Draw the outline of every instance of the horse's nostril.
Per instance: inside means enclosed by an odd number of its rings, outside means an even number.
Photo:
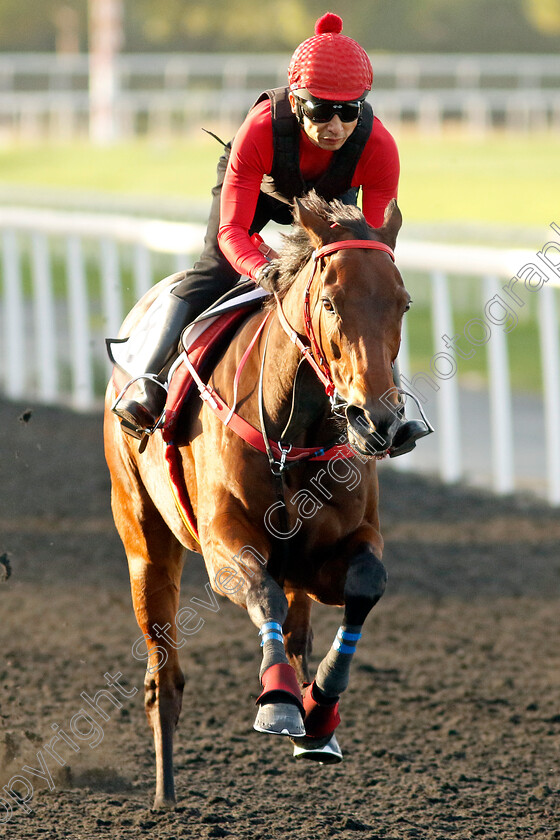
[[[359,433],[363,435],[368,435],[375,431],[375,426],[370,422],[364,409],[351,405],[349,405],[346,410],[347,419],[349,424]]]
[[[360,441],[359,448],[370,455],[374,456],[384,454],[388,449],[392,440],[391,428],[392,424],[388,418],[382,417],[378,422],[374,423],[369,414],[365,409],[351,405],[346,410],[350,438],[356,438]]]

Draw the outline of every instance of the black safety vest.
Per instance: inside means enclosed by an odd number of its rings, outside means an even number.
[[[264,175],[261,186],[262,191],[286,203],[292,203],[294,198],[302,196],[310,190],[314,188],[321,197],[328,201],[337,198],[346,199],[346,203],[355,203],[358,188],[354,188],[352,197],[345,195],[350,191],[353,175],[373,128],[373,111],[369,103],[365,102],[361,117],[355,129],[340,149],[334,152],[328,169],[315,181],[306,181],[301,174],[299,163],[300,126],[296,116],[292,113],[288,97],[288,87],[267,90],[260,95],[255,105],[269,98],[271,102],[271,108],[273,135],[273,160],[270,174]]]

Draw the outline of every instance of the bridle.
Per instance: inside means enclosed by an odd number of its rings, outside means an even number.
[[[308,343],[291,326],[283,310],[282,302],[277,293],[275,295],[277,305],[276,310],[281,326],[292,342],[296,346],[313,369],[324,387],[334,413],[346,407],[346,403],[339,397],[328,365],[314,331],[311,310],[311,290],[320,261],[325,257],[344,249],[371,249],[386,252],[395,261],[394,254],[391,248],[383,243],[371,240],[342,240],[327,244],[313,251],[310,275],[306,285],[303,307],[305,333]],[[262,388],[266,350],[265,344],[259,381],[259,407],[261,427],[272,474],[274,476],[281,532],[288,533],[288,515],[284,495],[284,480],[283,475],[287,465],[285,459],[277,466],[269,443],[264,420],[264,409]],[[278,566],[278,580],[283,584],[288,561],[286,543],[281,542]],[[355,453],[351,450],[352,455],[345,455],[351,458]]]
[[[312,367],[325,388],[326,393],[334,407],[337,400],[336,389],[328,366],[313,327],[311,309],[311,289],[320,260],[325,257],[341,250],[352,249],[371,249],[386,252],[395,261],[394,252],[388,245],[374,240],[342,240],[329,243],[313,251],[312,257],[313,263],[309,278],[306,287],[303,306],[304,312],[304,324],[305,332],[309,345],[304,342],[301,337],[290,325],[283,310],[280,298],[275,294],[279,319],[284,330],[290,339],[297,347]]]

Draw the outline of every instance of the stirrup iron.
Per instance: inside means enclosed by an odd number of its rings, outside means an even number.
[[[139,440],[143,441],[145,437],[153,435],[163,424],[165,413],[165,407],[152,427],[135,427],[127,420],[119,414],[118,407],[129,388],[139,381],[143,380],[147,380],[162,388],[166,395],[168,390],[167,385],[161,382],[156,375],[147,373],[148,374],[141,374],[129,380],[118,395],[110,409],[119,419],[126,432]]]

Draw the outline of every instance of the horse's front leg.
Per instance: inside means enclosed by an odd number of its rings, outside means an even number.
[[[301,692],[296,674],[285,652],[283,628],[288,612],[288,601],[283,590],[267,571],[270,550],[260,534],[254,531],[241,515],[236,515],[230,506],[227,513],[214,516],[208,544],[203,547],[205,557],[210,559],[210,577],[214,579],[216,588],[234,602],[246,607],[249,617],[259,631],[262,659],[259,675],[262,687],[257,703],[259,707],[254,726],[255,730],[266,733],[302,737],[305,733]]]
[[[296,674],[287,657],[284,644],[283,627],[288,611],[288,603],[285,595],[280,586],[265,572],[260,576],[260,580],[251,580],[247,594],[247,610],[252,621],[259,629],[262,651],[262,660],[259,674],[262,687],[262,691],[257,701],[259,708],[254,725],[255,730],[266,733],[302,737],[305,733],[302,715],[303,709],[300,690]]]
[[[315,683],[319,695],[330,700],[336,699],[348,686],[351,662],[361,635],[362,627],[369,613],[382,596],[385,589],[387,577],[385,567],[369,545],[362,545],[350,558],[344,586],[344,617],[331,648],[318,667]]]
[[[319,665],[314,682],[307,688],[304,696],[306,739],[295,753],[296,757],[305,757],[323,761],[334,761],[343,759],[334,736],[334,731],[340,720],[338,709],[339,698],[348,685],[352,659],[362,632],[362,627],[368,614],[381,597],[385,589],[387,577],[384,566],[371,545],[362,543],[350,556],[343,590],[344,612],[343,620],[330,649]]]

